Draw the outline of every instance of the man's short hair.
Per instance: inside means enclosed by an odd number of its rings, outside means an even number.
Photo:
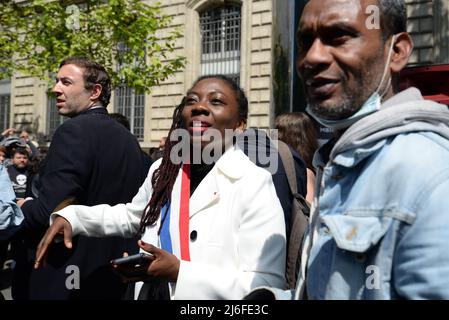
[[[407,31],[407,24],[406,26],[407,18],[407,14],[406,5],[404,0],[378,0],[380,12],[381,18],[380,16],[383,37],[386,41],[392,35]]]
[[[109,117],[115,120],[121,124],[127,129],[130,131],[130,123],[128,119],[123,114],[117,113],[109,113]]]
[[[84,57],[76,57],[70,57],[62,61],[59,67],[66,65],[71,64],[83,69],[83,73],[85,85],[86,90],[91,90],[95,84],[99,84],[103,87],[100,95],[99,100],[105,108],[109,104],[111,93],[111,81],[109,76],[105,68],[101,65],[95,62]]]
[[[26,148],[18,147],[19,148],[15,148],[11,153],[11,157],[14,157],[16,153],[24,155],[28,158],[30,157],[29,154],[29,153]]]

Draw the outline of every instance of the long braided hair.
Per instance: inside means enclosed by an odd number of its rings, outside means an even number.
[[[171,201],[171,192],[180,168],[182,164],[174,164],[169,157],[172,149],[179,141],[172,141],[170,137],[173,131],[183,127],[182,117],[181,116],[185,103],[185,98],[183,98],[181,103],[175,109],[173,115],[173,120],[171,128],[170,128],[163,153],[161,165],[155,170],[151,179],[151,183],[153,187],[152,195],[144,210],[144,214],[142,216],[140,226],[140,232],[143,234],[145,230],[146,226],[153,225],[157,220],[163,206]]]
[[[170,156],[173,147],[182,141],[172,141],[171,136],[176,129],[185,128],[182,117],[182,112],[185,105],[185,96],[179,105],[175,109],[173,115],[173,122],[168,134],[161,164],[155,171],[151,179],[151,182],[153,191],[150,199],[144,210],[141,220],[139,231],[143,234],[147,226],[154,225],[159,217],[161,210],[166,204],[170,205],[172,190],[182,164],[175,164],[171,161]],[[198,83],[205,79],[218,79],[223,81],[234,91],[238,105],[240,118],[246,120],[248,113],[248,102],[244,92],[234,80],[222,75],[207,75],[201,77],[196,80],[189,91]],[[166,217],[166,213],[162,218],[158,233],[159,235]]]

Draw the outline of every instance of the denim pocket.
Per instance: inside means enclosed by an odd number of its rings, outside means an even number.
[[[392,217],[366,216],[334,215],[330,216],[325,216],[321,218],[323,223],[329,228],[330,233],[334,239],[338,248],[354,252],[365,252],[370,248],[377,244],[379,241],[385,234],[393,221]]]

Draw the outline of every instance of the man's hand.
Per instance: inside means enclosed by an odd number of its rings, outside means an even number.
[[[56,236],[62,235],[64,239],[64,243],[67,248],[70,249],[72,248],[72,228],[69,222],[64,218],[59,216],[55,218],[53,223],[47,231],[37,247],[36,259],[35,261],[34,268],[37,269],[42,265],[42,260],[44,260],[46,255],[48,251],[48,248],[53,241]]]

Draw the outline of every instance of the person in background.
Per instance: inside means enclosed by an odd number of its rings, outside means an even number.
[[[43,186],[41,186],[39,177],[39,173],[42,169],[44,162],[46,154],[45,153],[41,153],[35,157],[30,161],[28,173],[29,173],[29,177],[27,182],[26,197],[37,198],[39,197],[39,189]]]
[[[159,143],[158,147],[151,147],[149,153],[151,158],[155,161],[163,157],[164,150],[167,137],[162,137],[159,142]]]
[[[306,199],[310,204],[313,201],[315,185],[315,169],[312,164],[313,156],[318,147],[317,131],[312,119],[305,113],[301,113],[287,113],[277,116],[275,120],[275,127],[278,131],[278,139],[293,147],[305,161],[307,168],[307,192]]]
[[[243,152],[248,156],[250,160],[258,166],[271,173],[276,192],[284,212],[284,218],[285,222],[287,239],[289,239],[292,226],[293,195],[289,185],[286,169],[282,160],[276,141],[271,139],[269,135],[263,130],[250,128],[245,130],[242,134],[237,137],[237,143]],[[288,146],[289,151],[291,152],[296,178],[296,183],[297,191],[302,197],[306,197],[307,187],[307,183],[306,166],[303,159],[292,147]]]
[[[5,137],[0,142],[0,146],[5,148],[6,149],[5,156],[3,163],[5,167],[9,167],[12,163],[12,155],[16,149],[21,149],[25,150],[29,153],[28,154],[32,153],[30,148],[24,140],[15,135],[10,135]]]
[[[129,121],[125,115],[118,113],[110,113],[109,116],[113,119],[117,121],[121,124],[129,131],[131,130]],[[143,164],[143,175],[146,176],[152,164],[155,160],[154,160],[145,152],[141,149]]]
[[[7,151],[6,147],[2,146],[0,146],[0,164],[4,164],[3,163],[7,157]]]
[[[115,120],[122,125],[129,131],[131,131],[130,123],[127,117],[124,115],[120,113],[109,113],[109,117]]]
[[[9,137],[15,135],[16,130],[13,128],[8,128],[4,130],[0,135],[0,142]]]
[[[29,147],[31,152],[30,153],[30,160],[35,159],[33,158],[39,156],[40,152],[38,148],[39,146],[39,144],[35,141],[30,138],[30,136],[29,132],[25,129],[23,129],[20,134],[19,137],[25,141]]]
[[[158,148],[160,147],[151,147],[149,150],[149,155],[150,157],[154,162],[163,157],[163,152]]]
[[[0,143],[2,143],[2,145],[8,145],[19,139],[25,143],[29,153],[29,159],[31,159],[39,154],[38,146],[36,142],[31,141],[29,135],[28,131],[24,130],[21,131],[20,135],[16,134],[17,130],[13,128],[8,128],[3,131],[0,136]]]
[[[29,156],[28,151],[24,148],[16,148],[12,153],[12,165],[7,168],[8,172],[17,200],[24,199],[26,198],[26,194],[27,184],[29,177],[29,171],[28,173],[29,165]]]
[[[3,284],[3,269],[7,256],[9,243],[11,238],[18,230],[23,219],[23,215],[19,207],[16,203],[16,196],[12,187],[7,170],[0,162],[0,278]],[[4,299],[3,295],[0,292],[0,300]]]
[[[158,149],[162,152],[164,151],[167,138],[168,137],[163,136],[165,137],[161,137],[158,148],[160,148]]]

